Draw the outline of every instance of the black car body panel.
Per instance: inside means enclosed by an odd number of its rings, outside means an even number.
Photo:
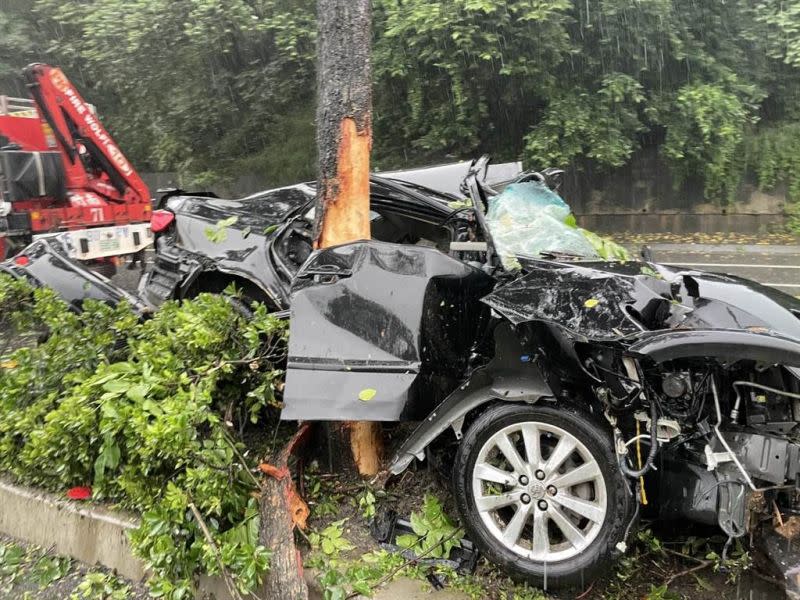
[[[494,329],[495,355],[488,364],[477,369],[466,382],[459,386],[428,414],[398,449],[389,467],[390,472],[398,474],[405,470],[415,458],[422,460],[426,448],[449,427],[453,426],[457,438],[461,438],[464,419],[473,410],[492,401],[536,403],[544,398],[553,398],[554,394],[536,363],[530,360],[517,335],[507,323],[501,323]]]
[[[140,281],[139,294],[150,306],[155,307],[170,299],[185,297],[204,272],[222,273],[250,282],[259,290],[261,297],[253,298],[267,301],[275,308],[282,308],[286,304],[289,275],[281,275],[269,255],[271,244],[285,229],[287,221],[313,203],[314,190],[305,184],[268,191],[238,200],[230,200],[200,196],[172,196],[165,201],[164,207],[175,215],[174,228],[168,233],[155,236],[156,259],[153,267]],[[213,234],[220,221],[233,220],[215,240]]]
[[[219,291],[226,281],[252,287],[248,294],[252,299],[265,301],[275,310],[288,309],[291,280],[312,250],[311,230],[315,191],[314,184],[301,184],[256,194],[238,201],[200,196],[174,195],[166,199],[163,207],[175,214],[175,222],[168,233],[157,234],[155,266],[141,280],[138,293],[153,308],[169,299],[182,298],[200,291]],[[414,236],[428,239],[443,249],[453,236],[448,219],[459,211],[449,205],[460,198],[373,175],[371,179],[371,226],[373,239],[402,243],[415,243],[407,237],[408,222],[413,221]],[[220,222],[236,217],[221,236],[208,235]]]
[[[487,309],[478,300],[490,290],[494,280],[482,271],[431,248],[366,241],[330,248],[315,253],[297,274],[292,292],[287,383],[281,419],[318,419],[335,420],[362,419],[388,421],[423,418],[454,387],[468,366],[466,361],[479,333],[478,329]]]
[[[527,258],[523,261],[524,274],[486,297],[484,301],[515,324],[538,321],[551,323],[566,330],[577,339],[606,341],[634,338],[647,331],[683,329],[733,329],[749,331],[773,331],[800,340],[800,300],[776,290],[742,278],[635,261],[620,263],[581,262],[577,264]]]
[[[644,337],[628,348],[630,353],[644,356],[658,364],[674,360],[703,357],[731,363],[743,360],[751,360],[766,364],[780,364],[793,367],[800,367],[800,341],[795,338],[785,337],[774,332],[764,333],[757,333],[750,331],[714,329],[712,330],[689,330],[666,332],[659,332]]]
[[[13,258],[0,263],[0,271],[18,278],[23,278],[36,287],[49,287],[56,291],[72,310],[80,311],[84,301],[91,299],[113,305],[126,301],[140,316],[148,313],[149,309],[139,298],[123,290],[101,275],[91,270],[80,263],[69,258],[58,236],[38,239]]]

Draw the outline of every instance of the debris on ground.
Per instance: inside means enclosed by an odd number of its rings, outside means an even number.
[[[789,232],[758,233],[722,232],[694,232],[678,233],[664,232],[644,233],[628,232],[614,233],[615,240],[621,244],[632,246],[638,246],[644,244],[666,243],[675,244],[715,244],[762,245],[795,245],[800,244],[800,237],[796,234]]]
[[[394,510],[388,510],[378,513],[370,526],[370,532],[381,547],[392,552],[398,552],[407,559],[414,560],[420,564],[429,565],[442,565],[453,569],[460,574],[469,574],[474,573],[479,555],[477,550],[469,539],[463,538],[458,539],[458,545],[451,548],[449,552],[441,557],[434,557],[432,552],[427,556],[423,556],[407,546],[398,543],[404,538],[421,535],[414,528],[412,522],[406,519],[400,518]],[[436,547],[436,543],[429,543],[429,552]],[[447,541],[443,538],[438,544]]]

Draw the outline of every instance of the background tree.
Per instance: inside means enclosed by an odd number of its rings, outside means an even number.
[[[373,0],[374,165],[383,168],[422,164],[489,152],[499,159],[524,159],[532,167],[549,165],[609,172],[628,163],[640,150],[656,150],[669,162],[677,179],[702,177],[707,199],[725,202],[745,175],[768,187],[785,182],[798,200],[800,176],[786,132],[800,122],[800,0],[703,2],[683,0]],[[314,0],[36,0],[32,3],[12,0],[0,7],[0,74],[5,92],[20,93],[19,80],[8,76],[32,60],[43,58],[63,66],[97,107],[123,147],[141,169],[176,171],[200,184],[257,172],[276,185],[315,177],[314,113],[316,16]]]

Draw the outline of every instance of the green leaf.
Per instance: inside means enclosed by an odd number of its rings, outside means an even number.
[[[409,534],[404,534],[396,536],[396,542],[399,547],[407,549],[413,548],[417,543],[419,538],[415,535]]]
[[[359,400],[366,402],[370,401],[374,398],[377,393],[377,390],[370,388],[365,388],[360,391],[358,395]]]
[[[693,574],[695,579],[698,586],[707,591],[711,592],[715,591],[715,587],[706,579],[696,574]]]
[[[113,381],[108,381],[101,387],[106,391],[111,393],[120,394],[126,392],[130,388],[130,384],[123,381],[111,380]]]
[[[321,548],[324,553],[330,555],[336,552],[336,547],[332,540],[327,538],[323,538],[321,542]]]
[[[219,229],[230,227],[238,222],[238,216],[235,215],[221,220],[217,222],[216,227]]]
[[[149,391],[150,386],[143,384],[135,385],[130,387],[126,390],[126,394],[129,399],[135,402],[144,402],[145,396]]]
[[[431,525],[428,521],[424,520],[422,516],[418,513],[415,512],[410,515],[410,522],[412,529],[416,535],[421,537],[427,534],[429,530]]]

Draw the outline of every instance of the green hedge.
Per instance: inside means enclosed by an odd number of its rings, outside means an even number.
[[[282,374],[276,367],[284,357],[286,330],[283,323],[268,315],[264,306],[257,306],[253,318],[245,321],[225,297],[204,295],[182,304],[167,303],[153,318],[142,323],[126,305],[114,308],[87,301],[81,314],[73,314],[52,291],[30,287],[4,276],[0,278],[0,334],[2,341],[0,363],[0,470],[18,481],[61,493],[73,486],[92,486],[94,499],[109,501],[142,514],[142,524],[131,536],[134,551],[153,573],[149,583],[154,596],[174,599],[190,597],[197,574],[219,572],[218,561],[189,507],[194,504],[209,527],[222,560],[243,592],[255,589],[269,564],[270,551],[258,545],[259,516],[252,471],[258,456],[246,457],[236,431],[273,413],[274,393]],[[12,349],[25,332],[35,332],[27,346]]]

